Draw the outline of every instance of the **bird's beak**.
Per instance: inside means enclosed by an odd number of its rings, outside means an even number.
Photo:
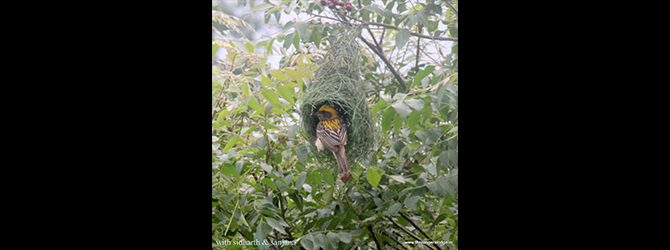
[[[312,115],[312,116],[316,116],[318,114],[318,110],[316,113],[315,111]]]

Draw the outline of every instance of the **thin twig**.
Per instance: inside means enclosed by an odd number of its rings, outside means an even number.
[[[424,54],[432,60],[437,64],[440,65],[444,65],[444,63],[439,62],[432,57],[422,48],[421,47],[421,52],[423,52],[423,54]]]
[[[430,241],[434,241],[421,229],[421,227],[416,224],[413,219],[411,219],[406,215],[402,212],[399,212],[399,213],[404,219],[408,221],[420,232]]]
[[[443,1],[456,13],[454,14],[458,15],[458,11],[451,5],[451,2],[450,4],[448,0],[447,1]]]
[[[378,49],[382,49],[381,48],[379,41],[378,43],[375,37],[371,31],[369,27],[370,26],[366,26],[366,28],[368,32],[372,38],[374,42],[374,43]]]
[[[421,37],[417,38],[417,47],[416,56],[415,69],[415,73],[418,73],[419,69],[418,65],[420,56],[420,41]],[[422,32],[423,25],[421,23],[418,27],[418,28],[419,33],[423,33]]]
[[[427,35],[419,34],[414,32],[410,32],[411,35],[430,39],[441,40],[458,41],[458,38],[446,37],[432,37]],[[392,25],[381,23],[366,21],[359,20],[362,24],[367,25],[375,25],[397,30],[400,30],[400,28]]]
[[[374,52],[383,60],[387,67],[398,81],[405,93],[407,90],[406,84],[404,80],[397,72],[389,60],[384,56],[383,51],[379,51],[375,46],[366,40],[361,36],[358,37]]]
[[[389,221],[390,221],[397,227],[407,234],[413,238],[418,241],[423,241],[423,239],[412,233],[401,225],[400,225],[396,222],[390,217],[388,217]],[[432,249],[433,250],[437,250],[432,245],[428,244],[429,245],[423,245]]]
[[[341,21],[343,20],[332,18],[333,17],[324,16],[312,13],[308,11],[305,11],[305,13],[315,16],[319,17],[326,18],[336,21]]]
[[[379,242],[376,236],[375,235],[374,231],[373,231],[371,226],[369,224],[367,227],[374,240],[377,245],[378,250],[379,249],[383,249],[383,247]]]
[[[384,232],[384,231],[380,232],[384,235],[385,235],[392,240],[397,244],[401,246],[403,249],[407,250],[407,249],[404,245],[399,242],[394,238]]]

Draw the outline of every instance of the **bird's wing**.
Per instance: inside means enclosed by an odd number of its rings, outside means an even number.
[[[348,140],[347,130],[347,126],[341,119],[340,121],[340,129],[338,132],[341,139],[341,144],[345,146]]]
[[[346,127],[340,125],[338,129],[332,130],[325,128],[321,121],[317,126],[316,133],[321,142],[325,147],[334,152],[339,151],[339,147],[346,142]]]

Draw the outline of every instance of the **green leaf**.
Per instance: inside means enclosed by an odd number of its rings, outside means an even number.
[[[261,75],[261,82],[263,86],[268,86],[268,87],[272,85],[271,81],[268,76],[263,75],[262,77]]]
[[[260,106],[255,96],[251,96],[249,101],[248,103],[249,107],[250,107],[257,111],[258,112],[262,115],[266,114],[265,113],[264,109],[260,107]]]
[[[303,201],[302,197],[299,192],[300,191],[294,191],[289,194],[289,197],[294,201],[298,208],[302,213],[303,210]]]
[[[309,7],[309,1],[307,0],[300,0],[300,1],[304,7],[307,7],[305,8]]]
[[[440,222],[444,220],[448,215],[445,213],[441,214],[437,217],[438,218],[434,220],[431,225],[431,228],[438,224]]]
[[[313,187],[318,187],[322,185],[322,179],[319,171],[314,171],[308,175],[307,180],[309,185]],[[315,196],[315,192],[317,188],[313,188],[312,191],[312,196]]]
[[[264,242],[262,241],[265,240],[267,232],[264,231],[264,226],[265,222],[261,221],[257,226],[257,229],[255,234],[254,235],[254,240],[259,240],[260,242]]]
[[[279,100],[275,92],[269,89],[262,91],[261,93],[268,101],[270,103],[275,107],[280,107],[285,108],[285,107]]]
[[[274,13],[276,20],[276,21],[278,24],[281,17],[281,12],[276,12]],[[287,9],[289,8],[285,9],[285,12]]]
[[[420,84],[421,80],[428,75],[434,71],[435,66],[431,65],[428,66],[418,72],[417,73],[415,77],[414,76],[413,85],[415,86],[419,84]]]
[[[268,12],[267,11],[264,15],[264,23],[267,24],[268,24],[269,20],[271,16],[272,15]]]
[[[313,30],[310,35],[310,36],[309,40],[313,42],[317,46],[321,44],[322,34],[322,33],[317,30]]]
[[[297,23],[295,26],[296,30],[298,33],[300,37],[306,37],[307,29],[307,27],[305,23],[301,22],[302,23]]]
[[[270,53],[271,55],[272,53],[272,46],[275,40],[275,38],[271,38],[273,39],[270,39],[266,46],[266,51]]]
[[[458,153],[455,151],[452,150],[448,151],[448,157],[451,163],[450,165],[453,167],[457,167],[458,163]]]
[[[239,178],[239,175],[234,165],[230,164],[226,164],[222,167],[222,171],[221,169],[222,174],[232,177],[236,177]]]
[[[223,119],[228,113],[228,109],[224,109],[223,111],[222,109],[220,113],[219,111],[219,115],[216,119],[216,123],[221,124],[221,122]]]
[[[376,104],[375,104],[371,110],[372,113],[374,113],[378,112],[385,107],[386,107],[387,102],[385,100],[381,100]]]
[[[276,191],[278,191],[278,189],[275,183],[269,178],[265,178],[261,180],[261,182],[269,186]]]
[[[416,110],[418,112],[422,110],[424,106],[424,101],[420,99],[408,99],[404,101],[404,103]]]
[[[407,95],[408,94],[402,93],[397,93],[393,96],[393,100],[400,100],[404,99]]]
[[[404,177],[403,177],[399,175],[391,175],[390,178],[394,179],[396,181],[401,183],[405,183],[405,181]]]
[[[395,109],[391,108],[387,108],[383,114],[382,117],[382,129],[383,133],[385,133],[389,130],[392,123],[392,120],[395,114],[396,114]]]
[[[280,223],[280,221],[270,217],[264,216],[265,219],[268,224],[269,225],[273,228],[279,232],[283,233],[281,234],[286,234],[286,233],[283,227]]]
[[[420,140],[425,143],[428,138],[427,132],[426,134],[425,132],[420,130],[415,132],[415,136]]]
[[[273,5],[268,3],[262,3],[260,4],[255,6],[245,13],[250,13],[263,10],[268,9],[271,7],[273,7]]]
[[[328,232],[326,235],[326,236],[330,241],[332,245],[336,245],[339,240],[339,237],[337,233],[333,232]]]
[[[276,87],[281,96],[286,100],[293,105],[295,104],[295,102],[292,96],[293,96],[294,92],[294,88],[292,87],[282,86],[278,86]]]
[[[396,114],[394,117],[393,124],[394,128],[394,132],[397,134],[401,134],[401,128],[403,120],[403,118],[400,114]]]
[[[328,189],[324,192],[324,193],[322,197],[324,203],[329,205],[333,198],[334,188],[332,187]]]
[[[412,111],[409,106],[408,106],[401,101],[396,101],[392,106],[396,111],[397,113],[401,115],[404,120],[408,115],[409,115],[413,112]]]
[[[244,160],[240,160],[240,161],[235,162],[235,169],[238,177],[245,163]]]
[[[250,227],[245,218],[239,210],[236,210],[234,214],[234,216],[237,220],[242,221],[242,222],[245,226]]]
[[[455,28],[450,28],[449,31],[450,36],[453,37],[458,37],[458,28],[457,28],[453,27]]]
[[[290,46],[292,42],[294,37],[297,32],[292,32],[294,33],[287,34],[284,39],[283,43],[283,47],[284,49],[288,49]],[[288,26],[287,24],[285,27]]]
[[[423,12],[419,12],[418,14],[417,12],[417,15],[422,21],[424,25],[424,26],[428,26],[429,24],[429,23],[426,16]],[[419,6],[421,5],[416,5]]]
[[[420,196],[407,196],[404,201],[404,205],[409,209],[412,210],[416,210],[417,202],[419,200]]]
[[[427,183],[426,186],[429,189],[436,195],[441,196],[446,196],[446,189],[438,184],[438,181],[434,181],[434,182]]]
[[[224,92],[236,92],[241,93],[242,91],[242,89],[232,86],[234,87],[230,87],[224,90]]]
[[[288,80],[287,79],[287,78],[285,74],[281,71],[280,70],[276,70],[272,72],[272,75],[280,81]]]
[[[226,206],[228,203],[229,202],[235,197],[238,195],[236,194],[229,194],[225,196],[223,205]]]
[[[419,122],[421,114],[419,112],[413,111],[411,115],[407,117],[409,118],[407,119],[408,123],[408,128],[412,129],[413,131],[415,128],[417,123]]]
[[[219,47],[216,43],[212,43],[212,58],[214,57]]]
[[[264,163],[266,162],[261,162],[261,164],[260,164],[262,169],[269,174],[272,172],[272,168],[273,169],[271,165]]]
[[[325,169],[320,169],[321,174],[323,177],[324,182],[332,186],[333,184],[334,186],[334,181],[333,176],[331,170],[327,169],[323,168]]]
[[[441,136],[443,131],[442,128],[438,127],[433,127],[426,130],[426,133],[427,131],[429,137],[433,139],[433,141],[436,141]]]
[[[246,48],[249,53],[253,53],[254,51],[254,46],[249,42],[246,43]]]
[[[223,150],[223,152],[227,152],[231,147],[239,142],[243,142],[243,140],[241,138],[237,137],[233,137],[226,145]]]
[[[397,194],[393,191],[389,189],[385,189],[383,193],[382,194],[382,199],[387,200],[394,196],[395,195]],[[380,204],[376,204],[379,206],[380,206]]]
[[[409,39],[410,35],[410,31],[407,29],[401,29],[396,35],[396,46],[397,48],[401,48],[405,46],[405,44]]]
[[[375,189],[379,183],[380,179],[381,181],[381,176],[379,172],[378,173],[375,169],[369,168],[371,169],[368,169],[366,176],[367,179],[371,184]]]
[[[279,130],[279,128],[269,123],[265,122],[259,122],[259,124],[260,124],[267,129],[274,129]]]
[[[295,151],[299,161],[304,165],[306,164],[306,162],[308,151],[306,146],[304,145],[300,145],[296,147]]]
[[[394,216],[398,214],[398,213],[402,208],[402,204],[398,202],[394,202],[388,209],[382,213],[389,216]]]
[[[298,177],[295,183],[296,190],[299,192],[301,190],[302,186],[304,183],[306,179],[306,172],[302,172]]]
[[[312,235],[307,235],[309,236],[304,237],[301,239],[300,240],[301,245],[307,250],[318,249],[319,247],[314,244]]]
[[[298,32],[298,34],[294,36],[293,41],[294,48],[295,48],[297,52],[298,50],[299,52],[300,48],[299,44],[301,35]]]
[[[288,138],[293,139],[297,138],[295,136],[297,131],[299,127],[298,125],[293,125],[289,127],[288,136]]]
[[[414,4],[414,8],[413,6],[409,11],[408,14],[411,14],[415,12],[416,11],[423,9],[423,5],[419,4],[415,5]]]
[[[445,171],[449,169],[448,158],[448,152],[450,151],[442,151],[439,156],[439,160],[441,164],[444,168]]]
[[[318,246],[322,248],[323,249],[327,249],[328,242],[325,242],[326,238],[321,234],[315,234],[313,238],[313,239],[315,246]]]
[[[338,232],[337,235],[339,236],[339,240],[344,243],[348,243],[347,244],[351,242],[351,233],[347,232]]]
[[[243,89],[243,96],[249,96],[249,84],[244,84]]]
[[[274,13],[278,11],[284,9],[280,7],[276,7],[274,8],[273,8],[265,12],[265,15],[270,15],[268,14]]]

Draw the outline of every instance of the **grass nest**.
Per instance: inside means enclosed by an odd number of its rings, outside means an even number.
[[[322,105],[327,104],[335,108],[348,126],[348,141],[345,147],[347,157],[350,162],[363,160],[367,157],[375,145],[374,126],[366,99],[366,95],[361,83],[360,70],[360,62],[361,58],[360,49],[356,39],[361,30],[360,27],[348,27],[338,34],[338,38],[331,45],[322,64],[316,71],[314,80],[308,85],[300,107],[302,129],[308,136],[310,151],[314,153],[320,161],[335,161],[333,154],[328,150],[317,151],[314,142],[316,138],[316,128],[319,121],[317,117],[310,115],[319,109]]]

